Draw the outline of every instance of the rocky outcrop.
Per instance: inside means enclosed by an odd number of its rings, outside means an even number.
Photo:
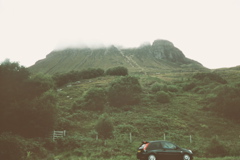
[[[182,51],[175,47],[172,42],[165,40],[155,40],[152,45],[151,49],[153,54],[156,59],[168,60],[169,61],[183,64],[186,63],[186,58]]]

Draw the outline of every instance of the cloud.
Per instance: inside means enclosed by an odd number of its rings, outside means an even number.
[[[199,61],[208,67],[232,65],[235,58],[229,59],[229,63],[220,61],[213,66],[214,56],[227,53],[230,57],[236,57],[239,53],[238,44],[240,35],[238,19],[240,18],[240,6],[238,1],[234,0],[224,1],[226,0],[203,0],[199,1],[185,0],[178,1],[176,0],[133,0],[129,1],[125,0],[87,0],[43,0],[39,1],[25,0],[2,0],[0,4],[1,9],[0,19],[1,23],[0,30],[0,51],[3,59],[8,58],[19,61],[24,64],[29,65],[46,56],[52,50],[67,47],[76,47],[84,45],[111,45],[109,44],[121,45],[125,47],[137,47],[146,41],[152,42],[156,39],[167,39],[173,42],[175,46],[182,50],[186,56],[195,60]]]

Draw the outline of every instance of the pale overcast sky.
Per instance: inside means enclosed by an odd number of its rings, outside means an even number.
[[[38,60],[43,58],[54,49],[67,47],[71,46],[76,47],[82,44],[91,45],[102,44],[106,45],[111,44],[119,45],[127,47],[137,47],[146,41],[151,43],[156,39],[166,39],[174,43],[176,47],[183,51],[186,57],[193,59],[201,63],[206,67],[211,68],[231,67],[240,65],[240,0],[0,0],[0,62],[8,58],[12,61],[16,61],[27,67],[34,64]]]

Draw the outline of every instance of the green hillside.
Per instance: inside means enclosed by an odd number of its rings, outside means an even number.
[[[217,95],[218,89],[224,86],[238,83],[239,71],[229,69],[229,72],[214,71],[224,78],[229,83],[220,83],[213,79],[206,77],[203,81],[194,79],[193,76],[196,72],[173,73],[145,75],[132,75],[137,77],[142,87],[143,91],[141,95],[141,100],[139,104],[118,107],[106,106],[103,111],[91,111],[84,109],[79,109],[73,106],[86,92],[90,87],[107,89],[110,83],[120,77],[105,76],[83,81],[79,84],[69,85],[64,87],[58,92],[59,106],[60,110],[57,130],[67,130],[69,135],[65,138],[70,143],[77,143],[78,148],[66,144],[69,151],[59,152],[59,157],[78,157],[79,153],[83,157],[103,157],[107,158],[114,157],[131,157],[135,156],[136,149],[142,140],[155,140],[164,139],[175,142],[181,146],[192,149],[197,157],[208,157],[235,156],[240,154],[234,148],[239,145],[239,134],[240,128],[238,120],[234,120],[225,116],[221,113],[211,110],[211,98]],[[96,140],[96,126],[100,116],[106,112],[114,125],[113,138],[107,139],[105,146],[102,138]],[[155,99],[157,94],[154,90],[154,85],[157,86],[156,84],[161,85],[160,90],[168,94],[170,98],[170,102],[164,103],[159,102]],[[130,132],[132,137],[132,144],[130,142]],[[194,82],[196,85],[191,87]],[[212,154],[207,151],[211,150]]]
[[[218,157],[235,157],[240,156],[238,148],[240,147],[239,139],[240,127],[240,120],[239,116],[240,110],[240,85],[239,81],[240,75],[239,67],[227,68],[214,70],[191,68],[185,68],[177,69],[172,66],[183,65],[184,58],[178,62],[174,63],[174,57],[164,61],[173,68],[155,70],[154,72],[125,72],[129,68],[112,66],[107,69],[88,69],[52,75],[39,73],[34,74],[27,69],[16,63],[6,62],[0,65],[0,126],[0,156],[10,160],[19,159],[43,159],[50,160],[54,159],[77,160],[113,159],[117,160],[136,159],[136,150],[143,140],[158,140],[165,139],[186,148],[193,150],[196,159]],[[51,134],[53,130],[58,131],[66,130],[66,136],[53,141]]]

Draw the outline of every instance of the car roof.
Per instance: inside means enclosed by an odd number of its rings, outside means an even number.
[[[162,140],[156,140],[152,141],[144,141],[141,143],[147,143],[160,142],[168,142],[170,141]]]

